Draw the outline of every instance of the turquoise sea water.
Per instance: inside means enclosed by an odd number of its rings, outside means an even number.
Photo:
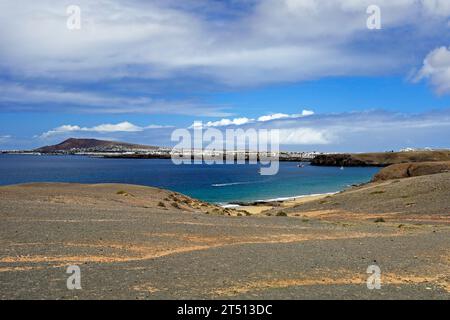
[[[234,201],[253,201],[334,192],[342,190],[352,184],[367,182],[380,169],[376,168],[355,168],[317,167],[307,164],[302,168],[297,167],[298,163],[286,162],[281,162],[278,174],[271,176],[262,176],[258,173],[259,165],[242,164],[206,165],[175,165],[169,160],[104,159],[79,156],[46,156],[24,155],[5,155],[0,155],[0,185],[5,185],[32,182],[66,182],[89,183],[125,183],[159,187],[179,192],[203,200],[222,204]]]

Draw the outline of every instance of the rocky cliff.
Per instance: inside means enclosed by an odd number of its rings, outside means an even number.
[[[356,166],[375,166],[382,167],[400,163],[423,162],[446,161],[450,161],[450,150],[441,150],[439,151],[422,151],[400,152],[369,153],[353,154],[337,154],[319,155],[314,158],[311,163],[312,165],[323,166],[345,166],[349,167]]]

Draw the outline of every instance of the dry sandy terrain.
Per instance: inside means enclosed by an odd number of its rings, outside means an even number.
[[[7,299],[121,299],[234,298],[257,299],[263,298],[284,299],[450,299],[450,233],[448,208],[449,174],[443,177],[417,181],[411,179],[425,179],[420,177],[362,187],[322,199],[314,199],[271,209],[273,216],[240,214],[203,203],[175,193],[153,188],[124,185],[39,184],[0,187],[0,299]],[[383,273],[381,290],[369,290],[366,285],[368,265],[378,265]],[[66,269],[72,264],[81,268],[81,290],[68,290]],[[431,191],[425,195],[409,194],[404,183],[412,184],[411,193],[423,188]],[[374,223],[374,218],[383,214],[388,222]],[[275,216],[282,209],[291,217]],[[347,207],[342,202],[353,199],[358,202],[349,203]],[[394,211],[387,210],[393,204]]]
[[[290,215],[300,215],[306,217],[319,217],[324,219],[341,220],[371,220],[382,218],[387,221],[444,224],[450,223],[450,173],[443,173],[423,176],[376,182],[362,185],[331,196],[327,196],[322,199],[298,204],[286,209],[275,208],[268,213],[275,214],[281,210]]]

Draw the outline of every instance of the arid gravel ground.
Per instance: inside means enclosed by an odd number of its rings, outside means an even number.
[[[436,208],[448,206],[448,184],[438,197],[407,194],[403,180],[384,185],[360,187],[363,196],[371,195],[366,202],[349,192],[283,209],[291,216],[237,216],[235,211],[225,210],[168,191],[136,186],[122,185],[33,184],[0,188],[0,299],[167,299],[190,298],[211,299],[263,299],[450,299],[450,238],[449,213]],[[366,285],[368,265],[378,265],[381,269],[381,290],[369,290]],[[81,290],[68,290],[66,269],[71,265],[78,265],[81,270]],[[377,201],[394,205],[395,211],[371,209],[370,204]],[[398,186],[399,201],[388,202],[388,194]],[[356,210],[352,204],[345,205],[340,202],[349,199],[361,201]],[[385,213],[386,222],[374,223],[374,218]],[[318,211],[340,209],[322,216]],[[435,180],[428,188],[442,188]],[[323,202],[336,200],[339,206]],[[402,202],[416,202],[411,207]],[[440,201],[438,206],[426,207]],[[422,214],[426,218],[422,221],[418,218]],[[401,204],[403,211],[396,213]]]

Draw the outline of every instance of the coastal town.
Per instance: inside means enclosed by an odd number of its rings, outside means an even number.
[[[276,158],[280,161],[310,161],[315,157],[324,153],[315,151],[301,152],[289,152],[285,151],[264,153],[245,150],[209,150],[187,149],[176,149],[168,147],[162,147],[148,146],[119,142],[107,141],[92,139],[80,139],[70,138],[57,145],[44,147],[31,150],[2,150],[1,153],[18,154],[47,155],[79,155],[95,157],[114,158],[160,159],[170,159],[174,157],[211,159],[243,159],[247,160],[252,159],[259,159],[263,156],[272,158]]]
[[[0,153],[7,154],[50,155],[76,155],[93,157],[110,158],[145,159],[170,159],[174,158],[220,160],[243,160],[276,159],[279,161],[302,161],[309,162],[315,159],[319,162],[325,159],[328,165],[333,164],[329,161],[339,156],[338,152],[296,151],[262,152],[243,150],[219,150],[179,149],[168,147],[162,147],[141,145],[128,143],[93,139],[82,139],[70,138],[56,145],[47,146],[31,150],[0,150]],[[335,165],[343,166],[364,165],[364,162],[357,162],[347,161],[348,154],[339,158]],[[440,151],[429,148],[418,149],[416,148],[404,148],[398,151],[399,154],[407,154],[413,152],[427,152]],[[393,149],[383,153],[396,153]]]

